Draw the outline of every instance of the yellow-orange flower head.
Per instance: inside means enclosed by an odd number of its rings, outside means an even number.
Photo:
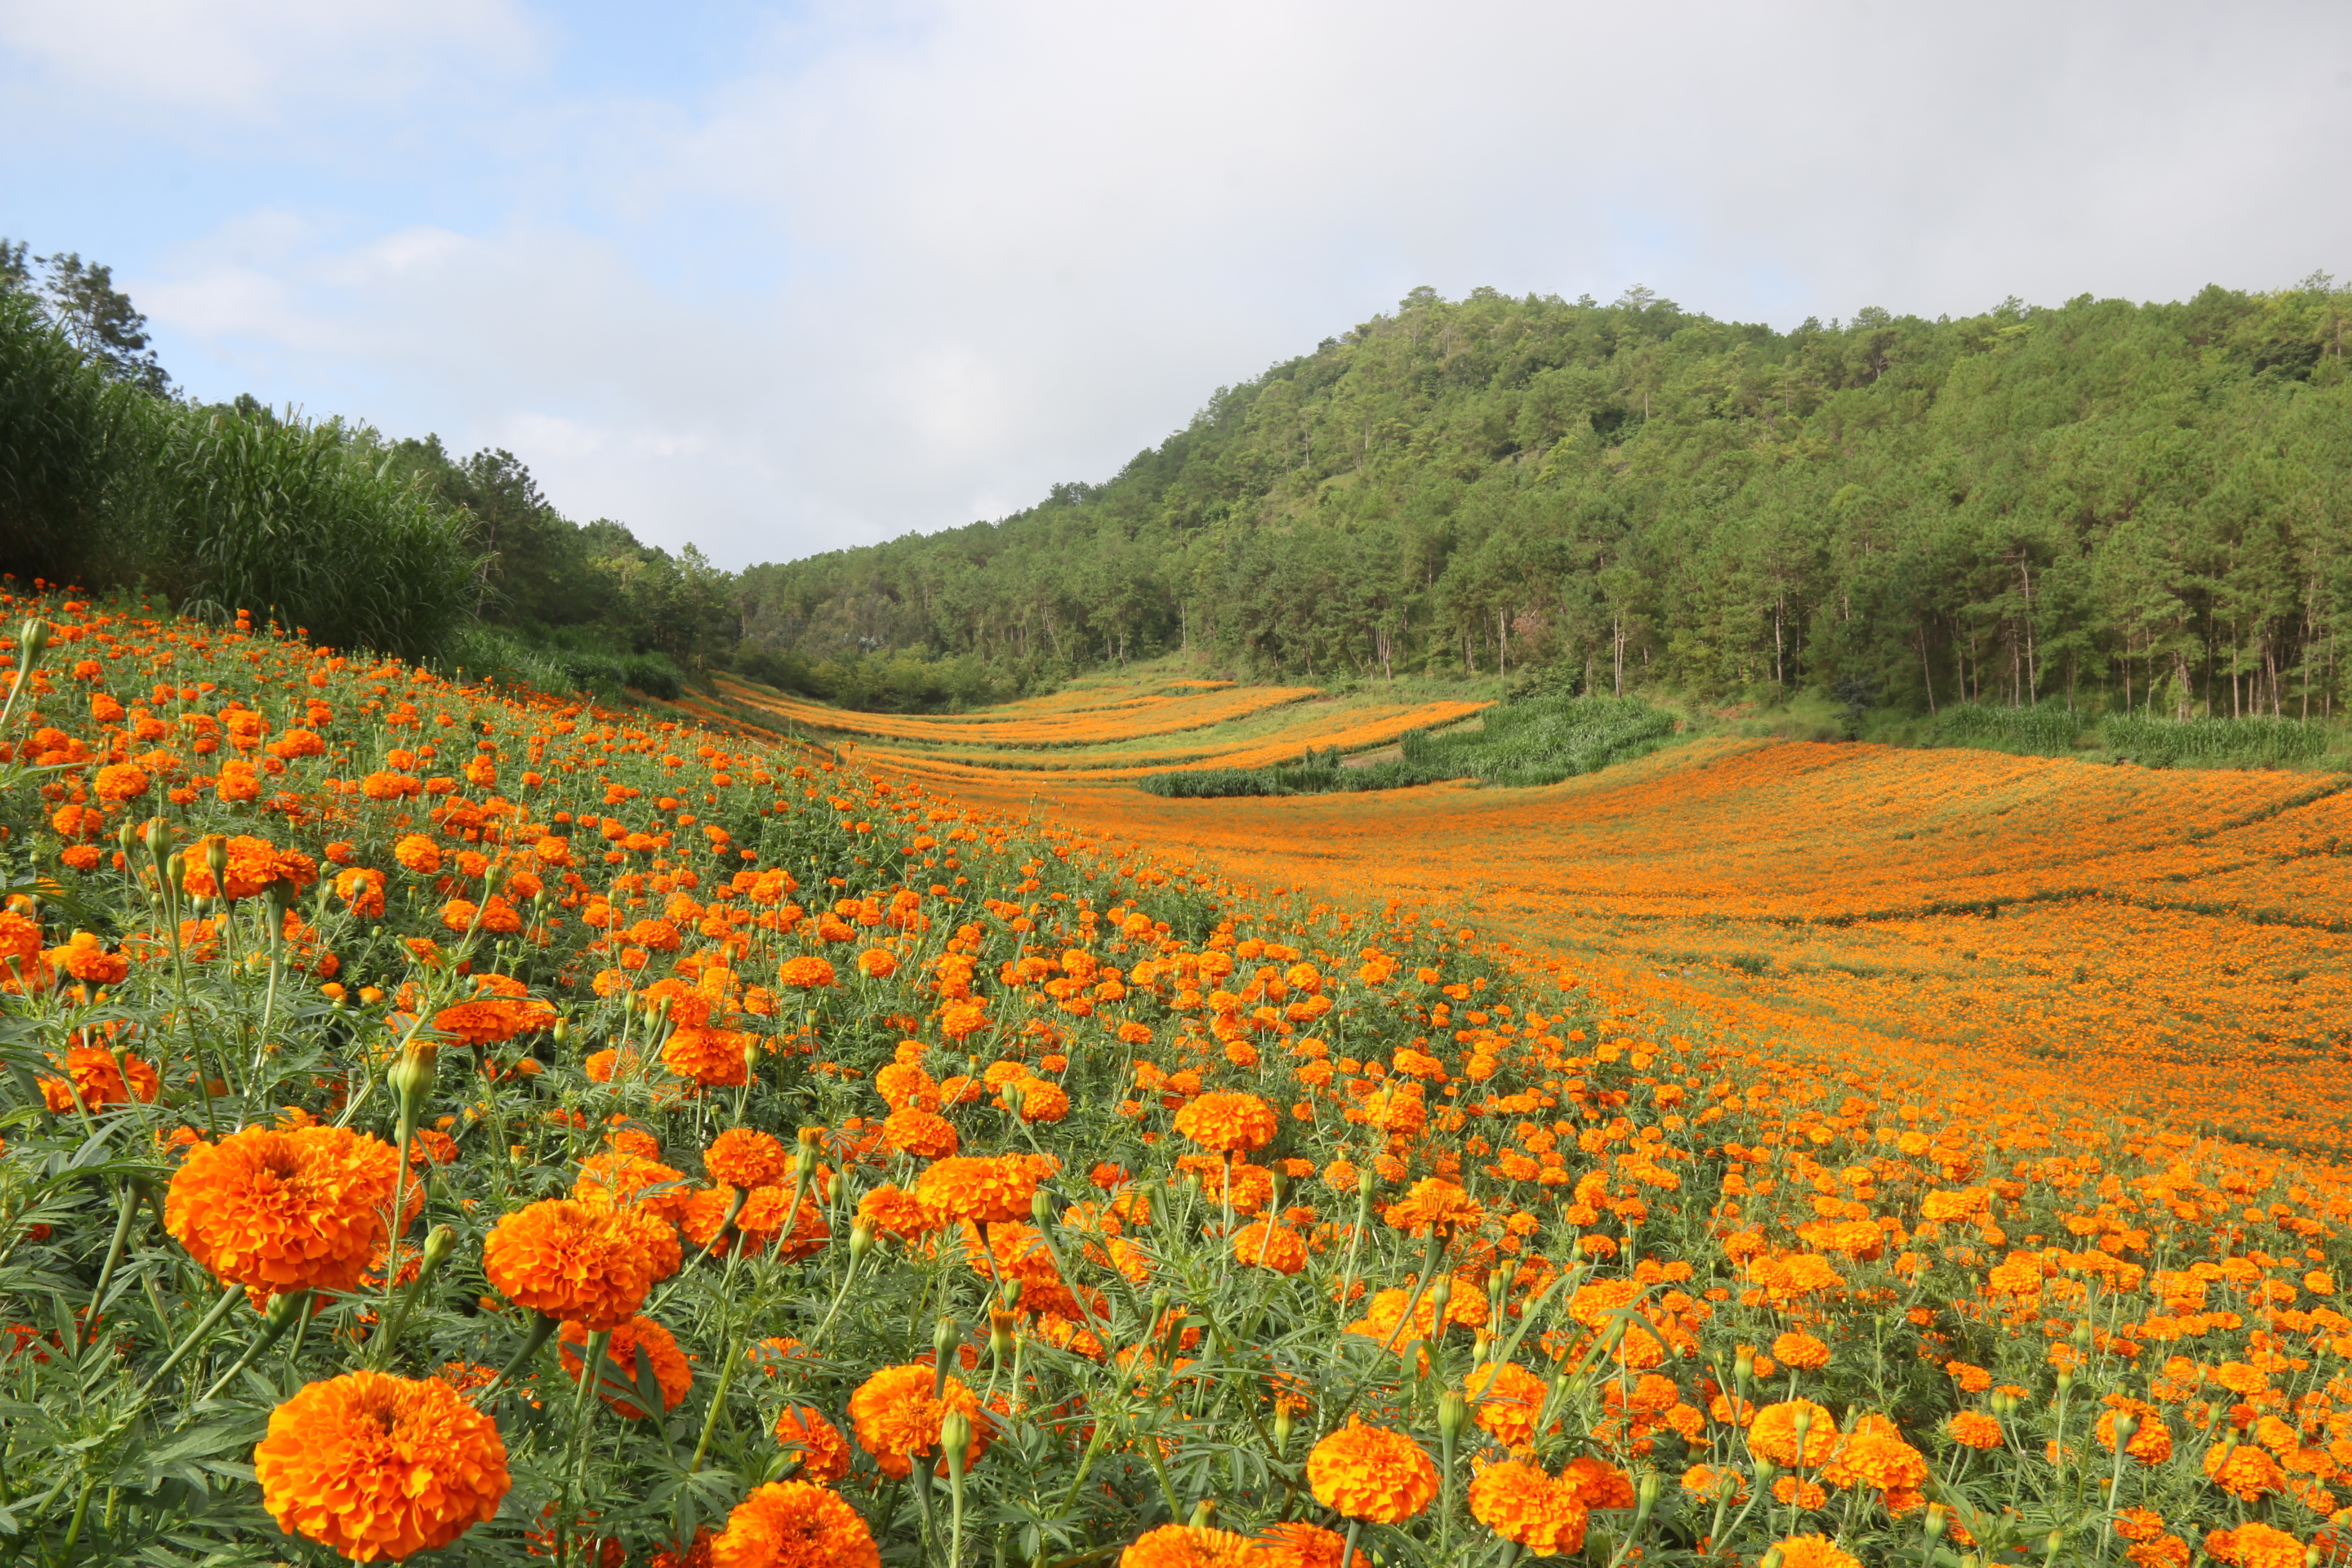
[[[916,1184],[915,1195],[929,1207],[949,1218],[983,1224],[1028,1217],[1033,1195],[1052,1163],[1034,1157],[1013,1154],[993,1157],[958,1157],[939,1159],[922,1172]]]
[[[1574,1489],[1533,1465],[1515,1459],[1487,1466],[1468,1489],[1472,1515],[1500,1537],[1527,1548],[1532,1554],[1541,1557],[1575,1553],[1582,1549],[1589,1514]]]
[[[1786,1468],[1809,1468],[1823,1464],[1839,1447],[1842,1436],[1835,1417],[1823,1406],[1808,1400],[1799,1399],[1764,1406],[1758,1412],[1748,1432],[1751,1452]],[[1797,1426],[1801,1415],[1810,1416],[1800,1450]]]
[[[1209,1528],[1169,1523],[1147,1532],[1123,1550],[1119,1561],[1120,1568],[1265,1568],[1267,1553],[1261,1543],[1242,1534]]]
[[[725,1531],[709,1541],[709,1562],[712,1568],[879,1568],[879,1554],[865,1521],[848,1503],[824,1487],[802,1481],[785,1481],[760,1486],[731,1511]]]
[[[356,1562],[399,1561],[419,1552],[446,1546],[476,1523],[491,1519],[510,1485],[505,1448],[494,1424],[439,1378],[415,1380],[362,1371],[307,1385],[275,1410],[253,1459],[265,1507],[286,1531],[320,1542]]]
[[[1440,1483],[1436,1468],[1420,1445],[1402,1433],[1365,1426],[1352,1415],[1347,1426],[1318,1441],[1307,1458],[1307,1474],[1314,1495],[1319,1502],[1348,1518],[1394,1525],[1420,1514],[1435,1496]]]
[[[950,1410],[961,1410],[971,1421],[972,1435],[966,1463],[977,1462],[994,1436],[992,1426],[973,1392],[956,1376],[947,1377],[941,1397],[933,1397],[934,1368],[921,1363],[908,1363],[877,1370],[850,1398],[849,1412],[858,1440],[887,1475],[902,1479],[911,1473],[911,1457],[928,1454],[939,1445],[941,1424]]]
[[[546,1316],[576,1321],[593,1332],[614,1329],[630,1320],[653,1283],[677,1266],[679,1249],[674,1230],[665,1222],[634,1206],[614,1207],[551,1198],[504,1215],[484,1243],[483,1266],[491,1285],[520,1305]]]
[[[1817,1534],[1798,1534],[1777,1542],[1781,1557],[1781,1568],[1863,1568],[1859,1560],[1843,1551],[1827,1538]]]
[[[344,1291],[355,1287],[385,1238],[399,1162],[392,1145],[348,1129],[313,1126],[285,1131],[253,1127],[214,1144],[194,1144],[171,1182],[166,1202],[166,1225],[192,1257],[223,1280],[256,1289]]]
[[[1175,1131],[1211,1152],[1228,1154],[1248,1153],[1272,1142],[1280,1126],[1273,1108],[1255,1095],[1237,1092],[1213,1092],[1198,1096],[1176,1114]]]

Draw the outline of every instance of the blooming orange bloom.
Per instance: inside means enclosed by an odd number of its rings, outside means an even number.
[[[665,1222],[631,1206],[608,1207],[565,1199],[541,1201],[502,1216],[484,1243],[483,1268],[492,1286],[522,1306],[545,1316],[577,1321],[592,1331],[614,1329],[633,1317],[653,1282],[677,1269],[681,1257],[675,1231]]]
[[[661,1053],[664,1064],[679,1077],[690,1079],[707,1088],[737,1086],[747,1082],[748,1074],[743,1053],[747,1037],[738,1031],[688,1024],[676,1029],[664,1045]]]
[[[593,1205],[612,1206],[632,1203],[673,1224],[679,1220],[688,1198],[682,1172],[657,1161],[614,1147],[583,1161],[572,1190],[572,1198]]]
[[[1261,1549],[1260,1568],[1340,1568],[1346,1542],[1340,1534],[1304,1521],[1291,1521],[1269,1526],[1258,1538]],[[1370,1558],[1361,1550],[1356,1552],[1349,1568],[1370,1568]]]
[[[961,1380],[950,1373],[940,1396],[932,1394],[936,1373],[930,1365],[908,1363],[878,1369],[853,1394],[848,1409],[860,1445],[875,1457],[884,1474],[901,1479],[911,1474],[911,1458],[929,1454],[940,1442],[940,1426],[950,1410],[961,1410],[971,1423],[972,1435],[966,1463],[977,1462],[992,1440],[993,1427],[975,1394]]]
[[[812,955],[800,955],[785,961],[780,967],[779,979],[782,984],[799,989],[828,988],[836,983],[834,967],[829,961]]]
[[[1590,1515],[1573,1489],[1532,1464],[1514,1459],[1490,1465],[1481,1471],[1468,1489],[1472,1515],[1503,1539],[1519,1544],[1539,1558],[1580,1552]]]
[[[799,1455],[798,1478],[822,1484],[834,1484],[848,1475],[850,1456],[845,1438],[818,1410],[809,1406],[786,1405],[777,1417],[773,1433],[780,1446]]]
[[[1533,1441],[1535,1422],[1549,1392],[1546,1382],[1516,1363],[1489,1361],[1473,1371],[1465,1384],[1476,1424],[1513,1450],[1524,1447]]]
[[[116,763],[100,767],[95,776],[92,791],[100,799],[111,802],[126,801],[146,794],[152,782],[149,774],[140,767],[128,763]]]
[[[1247,1153],[1272,1142],[1280,1126],[1273,1108],[1255,1095],[1234,1092],[1210,1092],[1192,1100],[1176,1114],[1175,1131],[1213,1152],[1230,1154]]]
[[[772,1134],[753,1129],[738,1127],[722,1131],[704,1152],[705,1169],[713,1184],[750,1188],[775,1184],[790,1167],[791,1158],[782,1142]]]
[[[68,1048],[64,1065],[68,1078],[41,1079],[51,1110],[62,1112],[72,1109],[76,1101],[94,1112],[109,1103],[124,1103],[135,1097],[140,1102],[153,1103],[161,1088],[155,1068],[143,1059],[125,1053],[119,1068],[112,1053],[98,1046],[75,1046]]]
[[[961,1139],[953,1123],[931,1111],[912,1104],[893,1111],[883,1122],[882,1138],[887,1146],[897,1152],[928,1159],[940,1159],[956,1154]]]
[[[688,1360],[668,1331],[654,1320],[637,1315],[614,1328],[606,1348],[607,1364],[595,1391],[623,1419],[642,1419],[646,1412],[615,1392],[615,1388],[636,1389],[638,1352],[642,1349],[654,1374],[665,1412],[681,1403],[691,1387],[692,1374]],[[583,1356],[572,1347],[584,1350],[591,1332],[583,1323],[564,1322],[559,1335],[559,1352],[564,1370],[576,1384],[583,1375]]]
[[[1964,1410],[1954,1415],[1946,1425],[1947,1433],[1956,1442],[1971,1448],[1988,1450],[2001,1447],[2005,1439],[2000,1422],[1991,1415],[1977,1410]]]
[[[286,1132],[255,1126],[215,1143],[195,1143],[173,1176],[165,1202],[166,1225],[193,1258],[224,1281],[269,1292],[308,1289],[339,1292],[352,1289],[390,1233],[388,1222],[400,1157],[388,1142],[342,1128],[312,1125]]]
[[[1268,1554],[1261,1542],[1241,1534],[1206,1527],[1170,1524],[1150,1531],[1122,1550],[1118,1568],[1270,1568]]]
[[[488,996],[457,1003],[436,1013],[432,1027],[463,1045],[476,1046],[500,1043],[521,1033],[545,1029],[556,1022],[556,1009],[550,1004],[537,999]]]
[[[836,1494],[822,1486],[789,1479],[758,1487],[730,1512],[725,1531],[709,1540],[710,1568],[879,1568],[879,1552],[861,1515]]]
[[[494,1424],[438,1377],[415,1380],[362,1371],[309,1384],[272,1412],[268,1433],[253,1452],[264,1506],[286,1531],[318,1542],[356,1562],[394,1561],[449,1544],[476,1524],[492,1518],[510,1485],[504,1447]]]
[[[286,880],[299,889],[317,880],[317,862],[305,854],[280,848],[261,838],[241,835],[226,839],[227,860],[226,897],[234,900],[257,896],[274,881]],[[214,897],[216,891],[211,871],[203,855],[191,852],[187,858],[184,887],[191,897]]]
[[[1435,1496],[1439,1486],[1436,1468],[1421,1446],[1403,1434],[1366,1425],[1351,1415],[1347,1426],[1325,1436],[1310,1452],[1306,1470],[1317,1500],[1346,1517],[1379,1523],[1396,1524],[1420,1514]]]
[[[945,1216],[918,1197],[889,1183],[868,1191],[859,1202],[857,1218],[883,1234],[909,1238],[935,1230],[946,1223]]]
[[[948,1218],[983,1224],[1027,1217],[1038,1184],[1051,1170],[1053,1162],[1034,1156],[1013,1154],[992,1157],[959,1157],[936,1160],[917,1180],[915,1195],[927,1205]]]
[[[1429,1177],[1417,1182],[1403,1199],[1386,1207],[1382,1215],[1389,1225],[1415,1237],[1426,1237],[1433,1228],[1447,1236],[1460,1229],[1474,1229],[1483,1222],[1486,1211],[1460,1185],[1437,1177]]]
[[[1817,1534],[1799,1534],[1785,1539],[1777,1543],[1781,1558],[1782,1568],[1863,1568],[1859,1560],[1843,1551],[1827,1538]]]
[[[1836,1449],[1842,1437],[1835,1416],[1825,1407],[1803,1398],[1763,1406],[1757,1414],[1748,1431],[1750,1451],[1786,1468],[1811,1468],[1824,1463]],[[1797,1428],[1801,1418],[1806,1424],[1801,1449]]]
[[[2101,1447],[2111,1453],[2116,1449],[2117,1417],[2128,1414],[2138,1425],[2127,1446],[2128,1454],[2142,1464],[2151,1466],[2165,1463],[2171,1456],[2173,1446],[2172,1433],[2161,1411],[2152,1405],[2115,1394],[2109,1400],[2111,1407],[2102,1413],[2095,1427],[2095,1435]]]
[[[1265,1268],[1284,1275],[1295,1275],[1304,1268],[1307,1257],[1305,1242],[1289,1227],[1268,1220],[1260,1220],[1238,1231],[1233,1239],[1234,1258],[1245,1265]]]
[[[1830,1358],[1829,1347],[1822,1341],[1810,1334],[1793,1331],[1781,1333],[1774,1342],[1771,1352],[1773,1359],[1790,1368],[1801,1371],[1818,1370],[1826,1365]]]

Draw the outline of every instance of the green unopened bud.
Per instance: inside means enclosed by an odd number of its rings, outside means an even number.
[[[1448,1389],[1439,1397],[1436,1418],[1440,1432],[1449,1442],[1458,1437],[1470,1423],[1470,1412],[1467,1400],[1459,1390]]]
[[[1272,1428],[1276,1453],[1278,1458],[1285,1454],[1294,1427],[1292,1414],[1287,1401],[1278,1401]]]
[[[1759,1561],[1758,1568],[1780,1568],[1784,1559],[1784,1553],[1780,1545],[1775,1544],[1767,1550]]]
[[[2065,1532],[2062,1530],[2053,1530],[2045,1538],[2043,1548],[2046,1561],[2054,1561],[2063,1550],[2065,1539]]]
[[[1189,1521],[1190,1528],[1196,1530],[1204,1530],[1210,1528],[1216,1505],[1213,1500],[1204,1498],[1196,1501]]]
[[[2056,1392],[2062,1398],[2070,1393],[2074,1382],[2074,1376],[2071,1368],[2062,1368],[2057,1374],[2056,1383]]]
[[[1373,1193],[1376,1178],[1373,1169],[1369,1165],[1360,1170],[1358,1182],[1360,1204],[1369,1204]]]
[[[1636,1488],[1636,1507],[1633,1528],[1637,1533],[1652,1514],[1662,1494],[1663,1479],[1659,1473],[1654,1470],[1643,1472]]]
[[[1001,1097],[1008,1113],[1017,1118],[1021,1113],[1024,1098],[1019,1082],[1007,1082],[1001,1091]]]
[[[276,1294],[271,1297],[263,1314],[268,1331],[273,1340],[290,1328],[308,1305],[310,1292],[306,1289]]]
[[[950,1373],[950,1363],[961,1339],[960,1327],[956,1319],[951,1316],[942,1316],[936,1321],[933,1341],[935,1362],[935,1399],[942,1397],[945,1383]]]
[[[1048,1193],[1041,1187],[1032,1194],[1031,1210],[1033,1224],[1042,1232],[1048,1228],[1053,1219],[1052,1201]]]
[[[2127,1412],[2119,1412],[2115,1418],[2113,1428],[2116,1447],[2119,1452],[2126,1450],[2139,1428],[2138,1418]]]
[[[127,859],[139,843],[139,834],[137,826],[126,818],[119,826],[115,837],[119,850]]]
[[[449,1258],[449,1254],[457,1250],[457,1232],[444,1225],[436,1225],[425,1237],[425,1256],[416,1268],[416,1285],[434,1278],[432,1272]]]
[[[853,1264],[862,1261],[875,1245],[876,1232],[871,1223],[862,1217],[853,1221],[849,1240],[849,1250]]]
[[[184,897],[185,892],[186,865],[184,853],[175,850],[168,856],[164,863],[164,879],[175,897]]]
[[[762,1051],[762,1044],[761,1037],[747,1032],[743,1037],[740,1053],[747,1082],[758,1079]]]
[[[568,1044],[572,1035],[567,1020],[559,1017],[551,1030],[552,1039],[559,1046]]]
[[[2077,1322],[2071,1336],[2071,1342],[2076,1350],[2086,1352],[2091,1350],[2095,1342],[2095,1331],[2090,1321],[2085,1319]]]
[[[225,836],[215,834],[206,836],[203,842],[203,851],[205,864],[212,876],[215,898],[226,898],[226,876],[229,862],[227,841]]]
[[[1433,1343],[1443,1340],[1446,1328],[1446,1314],[1450,1305],[1453,1288],[1451,1275],[1442,1275],[1434,1281],[1430,1293],[1433,1331],[1431,1336]]]
[[[1737,1350],[1734,1367],[1735,1382],[1739,1391],[1744,1393],[1754,1378],[1755,1351],[1752,1346],[1742,1345]]]
[[[47,623],[37,618],[27,618],[20,626],[17,637],[20,672],[27,675],[39,664],[50,642],[51,631]]]
[[[1942,1503],[1930,1503],[1926,1510],[1925,1528],[1926,1538],[1931,1543],[1940,1539],[1946,1531],[1949,1516],[1948,1507]]]
[[[387,1073],[387,1084],[398,1097],[401,1139],[404,1156],[408,1141],[437,1079],[438,1044],[415,1039],[405,1049],[402,1058]]]
[[[972,1426],[969,1416],[960,1408],[950,1408],[942,1419],[940,1436],[951,1478],[960,1483],[969,1461],[969,1452],[972,1440]]]
[[[173,837],[173,831],[169,822],[162,816],[149,818],[143,828],[142,840],[150,854],[160,858],[169,847]]]
[[[1759,1489],[1769,1488],[1778,1473],[1778,1466],[1769,1458],[1759,1456],[1753,1459],[1753,1471]]]

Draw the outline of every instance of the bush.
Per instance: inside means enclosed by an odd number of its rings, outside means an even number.
[[[620,653],[600,646],[575,633],[535,636],[512,629],[476,625],[456,637],[440,663],[499,685],[521,686],[550,692],[586,692],[615,700],[625,688],[662,700],[673,700],[686,691],[688,677],[668,658],[657,653]]]
[[[114,492],[130,453],[142,449],[151,432],[150,397],[99,374],[23,293],[0,289],[0,572],[91,584],[121,575],[121,532]]]

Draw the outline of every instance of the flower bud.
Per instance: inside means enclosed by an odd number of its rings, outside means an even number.
[[[387,1072],[387,1084],[398,1097],[404,1157],[406,1143],[437,1078],[438,1045],[419,1039],[411,1041],[400,1060]]]
[[[205,836],[202,846],[205,864],[212,876],[215,890],[213,897],[223,900],[226,898],[226,876],[229,862],[227,841],[225,836],[215,834]]]
[[[1775,1544],[1767,1550],[1759,1562],[1758,1568],[1780,1568],[1784,1558],[1784,1553],[1780,1545]]]
[[[1014,1352],[1013,1329],[1019,1319],[1016,1312],[1002,1309],[992,1309],[989,1315],[991,1352],[997,1363],[1001,1363],[1011,1358]]]
[[[2071,1390],[2075,1381],[2072,1368],[2062,1368],[2057,1374],[2056,1383],[2056,1392],[2062,1397],[2065,1396]]]
[[[1742,1345],[1738,1348],[1734,1365],[1735,1382],[1739,1392],[1744,1393],[1754,1378],[1755,1351],[1753,1346]]]
[[[1360,1170],[1358,1182],[1360,1204],[1369,1205],[1372,1195],[1376,1179],[1374,1170],[1369,1165]]]
[[[959,1481],[967,1468],[973,1430],[969,1417],[961,1408],[950,1408],[942,1419],[940,1436],[951,1477]]]
[[[876,1233],[872,1225],[863,1218],[853,1221],[849,1240],[849,1249],[853,1266],[864,1258],[875,1244]]]
[[[2078,1321],[2072,1333],[2071,1341],[2075,1350],[2086,1352],[2091,1350],[2095,1342],[2094,1327],[2087,1318]]]
[[[1190,1529],[1203,1530],[1210,1528],[1216,1505],[1213,1500],[1203,1498],[1197,1500],[1189,1521]]]
[[[418,1278],[420,1284],[442,1265],[454,1249],[457,1242],[457,1234],[450,1226],[445,1224],[435,1226],[425,1238]]]
[[[1446,1314],[1451,1300],[1453,1282],[1450,1275],[1440,1275],[1433,1284],[1430,1293],[1432,1307],[1432,1342],[1443,1341],[1446,1327]]]
[[[1042,1187],[1032,1194],[1031,1209],[1034,1225],[1042,1232],[1047,1229],[1053,1218],[1051,1200],[1046,1191]]]
[[[1943,1537],[1948,1521],[1949,1512],[1948,1506],[1941,1503],[1931,1503],[1926,1510],[1925,1531],[1927,1541],[1932,1543]]]
[[[1287,1402],[1277,1402],[1272,1430],[1276,1456],[1285,1454],[1294,1427],[1293,1416]]]
[[[1470,1416],[1468,1403],[1460,1390],[1448,1389],[1439,1398],[1436,1415],[1437,1426],[1442,1435],[1450,1442],[1457,1438],[1469,1424]]]
[[[26,618],[20,626],[17,637],[20,678],[30,673],[40,662],[50,641],[51,632],[47,624],[37,618]]]

